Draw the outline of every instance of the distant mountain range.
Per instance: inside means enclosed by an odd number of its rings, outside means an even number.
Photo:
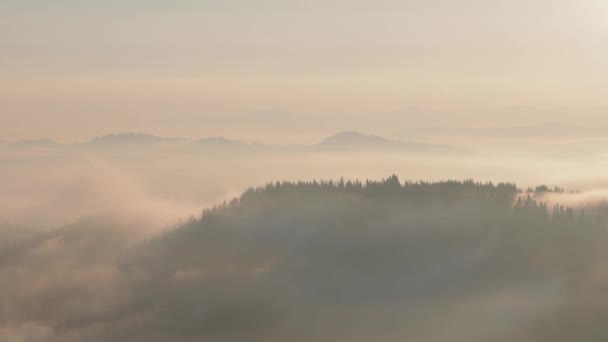
[[[217,137],[209,137],[197,140],[195,143],[201,145],[224,146],[244,146],[251,145],[251,144],[244,141],[238,140],[228,139],[224,137],[219,136]]]
[[[47,146],[60,145],[60,144],[51,140],[47,139],[25,139],[27,140],[22,140],[14,142],[15,141],[0,140],[0,143],[5,144],[12,145],[20,147],[42,147]]]
[[[407,142],[388,139],[380,136],[354,131],[345,131],[331,136],[321,141],[317,146],[321,148],[348,149],[384,149],[411,152],[438,153],[468,153],[467,151],[446,145],[428,144],[413,142]]]
[[[368,146],[385,146],[390,145],[399,144],[399,142],[387,139],[376,135],[366,134],[361,132],[355,131],[344,131],[326,138],[319,143],[320,146],[337,146],[341,147]]]
[[[178,143],[178,146],[186,147],[189,151],[194,152],[203,147],[205,151],[214,150],[221,151],[227,148],[233,151],[248,150],[252,148],[261,149],[290,151],[295,150],[333,151],[358,150],[377,150],[400,151],[412,153],[464,153],[465,151],[451,146],[399,141],[386,138],[376,135],[355,131],[344,131],[328,137],[313,145],[294,145],[286,146],[270,145],[257,142],[253,143],[240,140],[230,139],[221,136],[204,138],[197,140],[192,140],[180,138],[171,138],[142,133],[118,133],[99,136],[87,142],[73,145],[82,148],[92,147],[103,148],[114,148],[120,146],[133,146],[137,148],[152,144]],[[20,146],[37,146],[41,145],[50,146],[54,145],[61,146],[63,145],[46,139],[22,141]]]
[[[97,137],[87,143],[92,144],[133,144],[152,143],[165,142],[185,140],[186,139],[160,137],[155,135],[140,133],[119,133],[115,134],[110,134]]]

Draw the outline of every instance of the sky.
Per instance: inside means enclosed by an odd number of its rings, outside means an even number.
[[[312,1],[281,0],[165,1],[154,0],[56,1],[4,0],[0,3],[0,139],[49,138],[64,141],[76,141],[111,132],[142,131],[163,135],[194,137],[221,135],[271,141],[311,140],[333,130],[368,127],[375,117],[389,113],[403,118],[399,123],[416,126],[459,125],[507,126],[532,122],[577,122],[583,113],[589,118],[602,118],[608,105],[608,3],[604,0],[570,1],[563,0],[459,1],[442,0]],[[376,131],[388,131],[393,121],[374,125]],[[430,117],[422,113],[439,113]]]

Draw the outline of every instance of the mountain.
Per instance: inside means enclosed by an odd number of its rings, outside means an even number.
[[[414,153],[456,153],[461,154],[469,152],[457,148],[446,145],[439,145],[414,142],[406,142],[388,139],[383,137],[371,134],[367,134],[356,131],[344,131],[326,138],[315,146],[326,149],[374,149],[400,151]]]
[[[124,133],[115,133],[99,136],[87,142],[77,145],[84,148],[91,147],[101,148],[121,152],[114,147],[135,147],[139,150],[151,144],[156,148],[158,144],[182,142],[186,144],[180,145],[167,144],[169,148],[182,146],[186,151],[195,152],[199,151],[210,152],[215,151],[219,153],[224,151],[241,152],[253,151],[262,152],[289,152],[310,151],[311,147],[317,150],[359,150],[368,149],[415,153],[469,153],[466,151],[446,145],[427,144],[416,142],[407,142],[389,139],[376,135],[355,131],[344,131],[328,137],[314,145],[269,145],[259,142],[247,142],[242,140],[230,139],[220,136],[205,137],[198,140],[192,140],[181,138],[164,137],[151,134],[130,132]],[[35,147],[60,145],[48,139],[38,139],[36,140],[26,140],[11,144],[24,147]]]
[[[386,139],[382,137],[376,135],[366,134],[361,132],[355,131],[344,131],[328,137],[321,141],[319,145],[324,146],[351,147],[359,147],[382,146],[387,146],[391,145],[398,144],[398,142]]]
[[[201,153],[211,155],[222,155],[226,153],[243,155],[247,155],[252,153],[267,152],[273,151],[272,150],[271,146],[258,143],[252,143],[240,140],[230,139],[220,136],[213,136],[200,139],[192,142],[187,145],[186,151],[197,154]]]
[[[225,137],[219,136],[217,137],[211,137],[203,138],[197,141],[196,140],[196,144],[209,145],[221,145],[225,146],[230,145],[237,146],[241,146],[250,145],[247,143],[242,141],[230,139],[226,139]]]
[[[164,142],[177,141],[182,139],[174,138],[169,138],[161,137],[149,134],[141,133],[119,133],[115,134],[109,134],[97,137],[90,141],[89,144],[97,144],[95,145],[104,144],[138,144],[153,143]]]
[[[42,138],[40,139],[28,139],[19,141],[14,144],[18,146],[21,147],[48,147],[58,145],[58,143],[46,138]]]
[[[608,255],[605,248],[608,235],[605,206],[601,213],[585,209],[585,216],[563,207],[552,210],[530,198],[517,200],[520,190],[513,184],[476,183],[472,181],[400,182],[396,175],[380,181],[349,181],[277,182],[249,190],[236,200],[205,210],[202,217],[140,242],[132,242],[128,228],[91,220],[14,243],[0,253],[0,272],[3,294],[0,326],[21,341],[149,341],[212,342],[353,341],[415,341],[426,342],[449,341],[605,341],[603,334],[590,338],[589,331],[605,331],[606,295]]]

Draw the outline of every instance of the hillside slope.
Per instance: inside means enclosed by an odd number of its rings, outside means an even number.
[[[515,185],[449,181],[437,183],[404,183],[393,176],[381,181],[351,181],[276,183],[246,191],[240,198],[205,211],[204,215],[174,230],[133,245],[113,229],[102,225],[70,227],[11,250],[20,260],[18,269],[6,257],[0,267],[0,277],[13,280],[0,286],[6,296],[0,304],[0,328],[33,341],[300,341],[489,341],[601,341],[601,317],[608,309],[602,302],[586,306],[587,301],[604,296],[608,278],[603,275],[608,263],[603,247],[607,236],[598,211],[588,210],[585,215],[558,206],[551,214],[545,206],[520,193]],[[562,329],[565,320],[572,326],[566,332]],[[53,286],[35,287],[40,282]]]

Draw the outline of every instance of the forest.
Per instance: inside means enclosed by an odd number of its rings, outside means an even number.
[[[18,240],[0,249],[0,277],[11,280],[0,285],[4,297],[0,302],[0,336],[15,336],[15,331],[29,331],[24,341],[315,341],[399,341],[514,341],[603,341],[607,334],[600,327],[608,310],[607,297],[608,271],[606,208],[602,205],[574,208],[547,204],[540,199],[547,192],[565,193],[563,189],[544,186],[523,190],[510,183],[481,183],[472,181],[402,182],[394,175],[378,181],[338,180],[276,182],[247,190],[241,196],[203,211],[202,215],[172,229],[143,238],[134,238],[114,223],[93,219]]]

